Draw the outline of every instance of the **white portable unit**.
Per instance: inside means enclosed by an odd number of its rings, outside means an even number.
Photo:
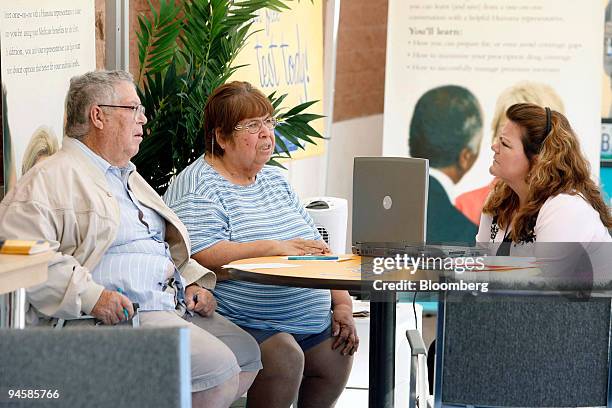
[[[315,225],[319,232],[334,254],[343,254],[347,252],[346,246],[348,210],[347,200],[342,198],[328,197],[314,197],[305,200],[304,205],[307,211],[314,221]]]

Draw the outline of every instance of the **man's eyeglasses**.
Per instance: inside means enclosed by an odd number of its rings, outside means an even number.
[[[250,121],[248,123],[241,125],[239,124],[234,127],[234,130],[240,130],[245,129],[251,134],[258,133],[261,129],[262,125],[266,127],[267,129],[272,130],[277,126],[278,122],[276,118],[272,117],[263,120],[259,119]]]
[[[135,106],[127,105],[118,105],[102,104],[98,104],[98,106],[103,107],[121,108],[126,109],[130,109],[134,112],[133,118],[135,121],[139,114],[146,116],[145,113],[145,108],[142,104],[134,105]]]

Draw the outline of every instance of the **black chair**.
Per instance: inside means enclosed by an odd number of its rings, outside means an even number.
[[[0,406],[12,406],[141,408],[158,407],[191,407],[191,383],[189,349],[189,334],[187,328],[113,328],[99,327],[62,330],[35,328],[20,330],[0,329]]]
[[[512,294],[474,294],[457,292],[443,294],[439,309],[434,392],[433,401],[421,392],[418,396],[413,392],[410,406],[459,407],[612,407],[610,343],[612,302],[610,298],[595,298],[581,299],[568,296],[537,294],[522,295]],[[426,353],[417,333],[406,333],[413,349],[413,360]],[[427,374],[420,370],[419,377]]]

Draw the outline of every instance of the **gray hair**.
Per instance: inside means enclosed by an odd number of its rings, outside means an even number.
[[[473,136],[468,143],[466,147],[473,153],[476,154],[479,154],[481,142],[483,135],[482,131],[478,131],[480,132],[475,132]]]
[[[81,139],[89,132],[90,128],[89,113],[92,105],[98,103],[111,103],[116,96],[115,89],[116,84],[123,81],[133,83],[133,77],[129,72],[121,71],[92,71],[82,75],[71,78],[70,85],[66,98],[65,104],[66,118],[64,129],[65,136]]]

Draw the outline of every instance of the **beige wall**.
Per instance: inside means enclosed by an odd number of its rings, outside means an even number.
[[[387,16],[388,0],[341,0],[340,19],[338,34],[334,112],[334,122],[376,114],[383,113],[386,47]]]

